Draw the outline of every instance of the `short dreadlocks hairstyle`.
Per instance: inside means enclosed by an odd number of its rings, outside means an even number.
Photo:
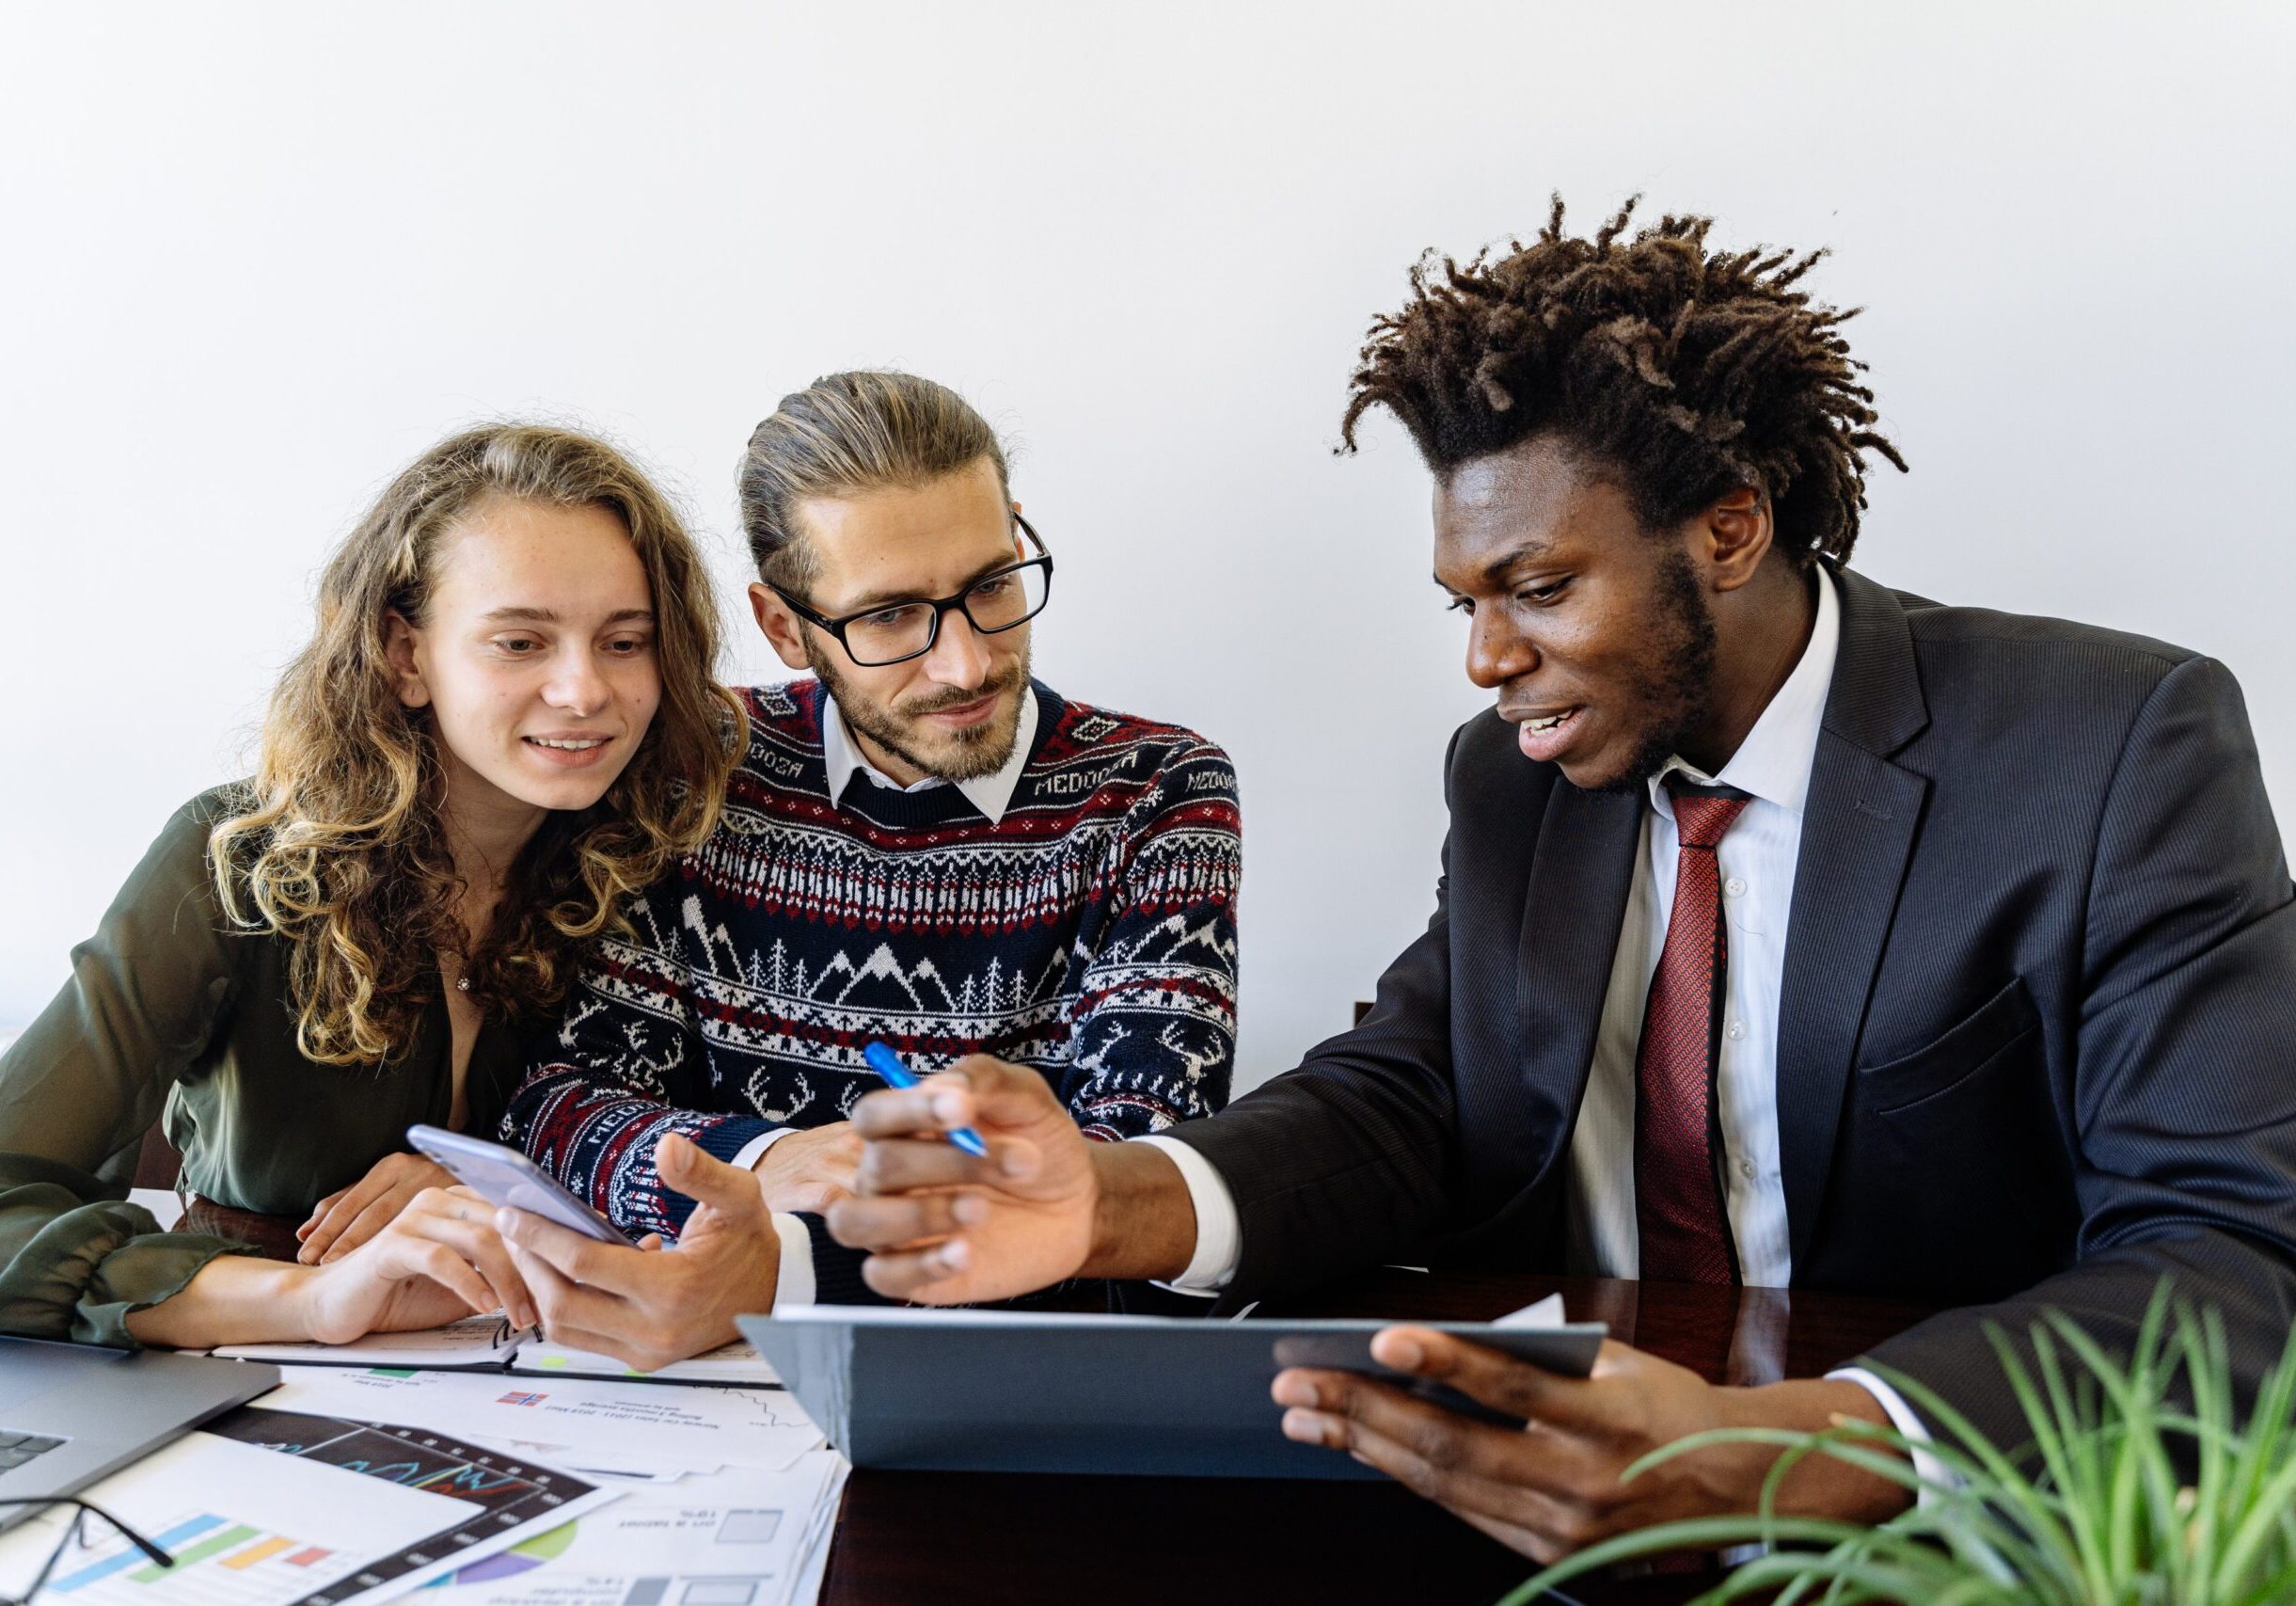
[[[1373,321],[1354,374],[1338,451],[1354,451],[1357,421],[1375,405],[1394,412],[1436,476],[1548,431],[1623,485],[1645,529],[1670,528],[1740,485],[1769,498],[1780,547],[1798,568],[1821,555],[1845,561],[1859,533],[1867,451],[1905,470],[1903,457],[1873,426],[1878,419],[1840,327],[1855,313],[1814,303],[1796,285],[1827,252],[1709,252],[1710,217],[1671,215],[1623,239],[1639,197],[1629,200],[1590,239],[1566,236],[1560,195],[1544,229],[1528,246],[1512,240],[1503,255],[1487,248],[1465,265],[1429,251],[1412,270],[1409,304]]]

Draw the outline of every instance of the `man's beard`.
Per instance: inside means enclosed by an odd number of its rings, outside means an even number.
[[[965,705],[1026,685],[1030,671],[1030,647],[1023,642],[1017,662],[971,690],[951,688],[944,692],[921,696],[895,708],[872,700],[854,689],[831,660],[831,652],[815,652],[809,638],[806,660],[850,728],[925,774],[949,782],[963,782],[994,774],[1010,760],[1017,738],[1021,700],[1015,696],[999,715],[971,727],[936,733],[938,753],[928,755],[921,716]]]
[[[1664,559],[1656,576],[1655,614],[1649,636],[1654,645],[1625,699],[1648,711],[1645,737],[1620,775],[1598,782],[1589,789],[1612,793],[1633,792],[1644,787],[1705,723],[1712,708],[1717,631],[1687,555],[1677,549]]]

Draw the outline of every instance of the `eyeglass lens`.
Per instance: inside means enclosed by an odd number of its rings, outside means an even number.
[[[920,602],[883,609],[845,623],[845,646],[857,664],[880,665],[925,652],[934,638],[938,612],[932,604]],[[1043,609],[1050,580],[1042,564],[1031,564],[984,579],[963,593],[962,608],[975,629],[990,633],[1017,626]]]
[[[55,1545],[21,1597],[0,1596],[10,1606],[22,1606],[40,1598],[55,1573],[66,1564],[68,1558],[75,1557],[93,1542],[87,1521],[87,1508],[73,1507],[65,1522]],[[53,1503],[63,1505],[67,1503],[60,1499]],[[106,1516],[107,1524],[114,1521]]]
[[[21,1598],[0,1594],[0,1602],[8,1606],[23,1606],[38,1598],[65,1560],[98,1543],[87,1525],[88,1517],[98,1518],[113,1533],[160,1567],[175,1565],[168,1552],[106,1511],[71,1496],[0,1497],[0,1507],[60,1507],[70,1512],[55,1546]],[[66,1586],[77,1587],[72,1579],[66,1578]]]

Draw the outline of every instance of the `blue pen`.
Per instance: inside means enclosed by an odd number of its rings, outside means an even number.
[[[869,1066],[890,1086],[896,1089],[910,1089],[919,1085],[920,1079],[904,1065],[891,1049],[881,1042],[869,1042],[863,1048],[863,1057]],[[987,1145],[975,1131],[968,1127],[952,1130],[947,1134],[949,1140],[963,1152],[984,1159],[988,1157]]]

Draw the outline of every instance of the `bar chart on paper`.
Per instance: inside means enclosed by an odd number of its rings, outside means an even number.
[[[243,1444],[205,1432],[194,1431],[87,1490],[87,1500],[141,1532],[170,1554],[173,1565],[161,1568],[103,1521],[84,1519],[38,1597],[38,1606],[287,1606],[323,1595],[344,1601],[368,1591],[357,1576],[378,1559],[399,1554],[481,1514],[471,1503]],[[65,1541],[71,1520],[63,1511],[52,1511],[0,1535],[0,1598],[22,1599],[47,1556]]]
[[[180,1516],[149,1535],[174,1557],[175,1566],[163,1570],[118,1535],[107,1533],[89,1552],[70,1557],[42,1596],[73,1601],[75,1606],[160,1606],[150,1586],[164,1582],[166,1600],[175,1606],[254,1606],[272,1601],[297,1599],[345,1567],[336,1550],[210,1511]]]

